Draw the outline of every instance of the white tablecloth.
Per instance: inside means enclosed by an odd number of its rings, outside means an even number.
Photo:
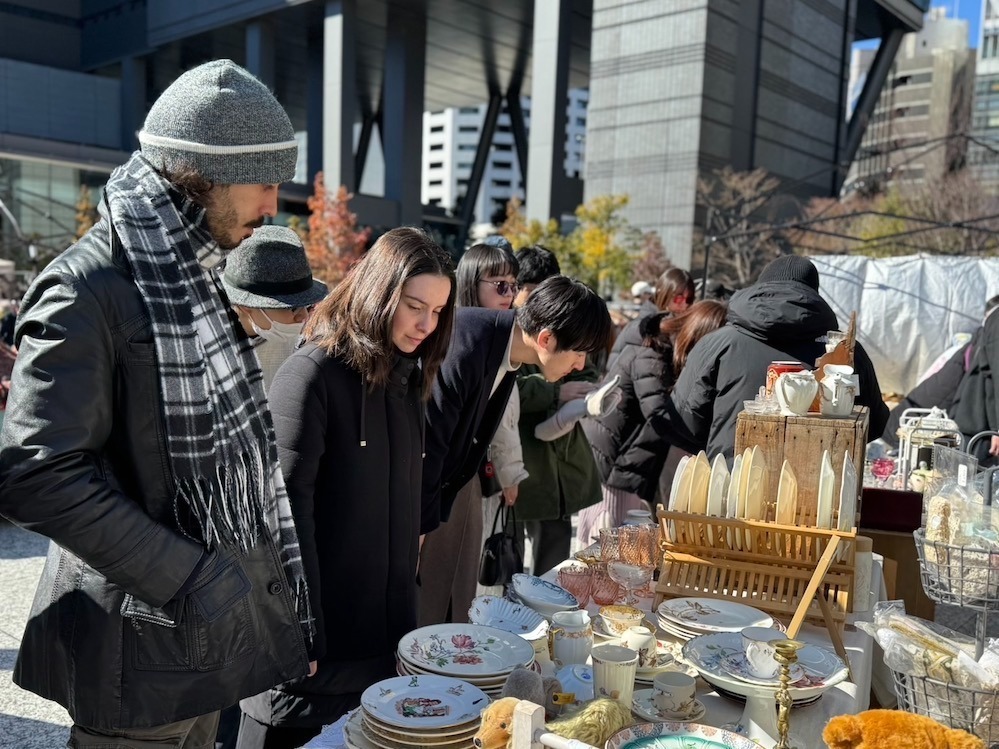
[[[856,622],[870,620],[871,612],[850,615],[843,638],[855,682],[845,681],[827,691],[815,704],[793,709],[791,717],[793,744],[800,746],[822,746],[821,733],[829,718],[842,714],[854,714],[868,709],[873,676],[875,692],[879,699],[893,697],[890,678],[884,666],[878,647],[870,637],[852,625]],[[698,698],[707,710],[700,723],[716,726],[739,721],[744,709],[742,704],[720,696],[702,680],[698,680]],[[346,717],[326,727],[321,734],[306,745],[305,749],[345,749],[342,731]],[[806,623],[799,633],[799,640],[831,648],[832,644],[825,628]],[[885,600],[886,594],[882,571],[882,557],[874,554],[874,567],[872,571],[872,601]],[[552,673],[552,666],[545,655],[538,658],[546,674]],[[651,612],[652,599],[641,599],[640,607]],[[546,579],[555,580],[557,568],[543,575]],[[599,607],[591,602],[587,608],[594,616]]]

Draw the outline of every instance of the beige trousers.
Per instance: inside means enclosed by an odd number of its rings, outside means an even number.
[[[468,621],[467,612],[476,593],[478,569],[482,548],[482,501],[480,480],[476,475],[458,492],[448,520],[426,536],[421,553],[420,566],[419,627],[448,621],[463,623]]]

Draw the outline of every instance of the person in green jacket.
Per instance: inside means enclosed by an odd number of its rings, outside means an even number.
[[[535,436],[535,426],[551,417],[566,402],[583,397],[595,388],[600,375],[587,357],[587,366],[555,383],[547,382],[536,366],[523,365],[518,372],[517,384],[521,402],[520,431],[524,465],[529,477],[520,483],[516,505],[518,536],[522,544],[525,535],[531,539],[533,554],[532,574],[540,575],[568,557],[572,538],[571,515],[602,500],[600,480],[589,443],[580,425],[576,423],[569,433],[552,441],[542,441]],[[540,246],[522,248],[516,255],[520,266],[517,279],[520,290],[513,306],[522,305],[536,286],[547,277],[560,274],[559,262],[551,252]]]

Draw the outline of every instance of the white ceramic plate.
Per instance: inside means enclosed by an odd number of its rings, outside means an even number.
[[[660,713],[653,700],[654,689],[644,689],[633,692],[632,712],[637,716],[645,720],[656,722],[667,721],[678,723],[688,723],[700,720],[705,715],[705,706],[700,702],[694,699],[694,710],[688,717],[681,719],[666,716]]]
[[[382,723],[408,729],[421,729],[453,727],[475,720],[489,703],[489,697],[482,690],[459,680],[441,676],[423,675],[390,678],[372,685],[361,696],[361,706],[367,714]]]
[[[556,584],[535,576],[524,573],[517,573],[512,576],[512,587],[517,597],[520,601],[543,615],[548,615],[563,610],[573,610],[578,608],[578,601],[569,591]]]
[[[746,627],[769,627],[773,625],[774,619],[769,614],[747,605],[723,600],[694,597],[669,599],[660,604],[657,611],[660,618],[676,624],[685,629],[691,628],[706,632],[739,632]]]
[[[682,476],[686,467],[687,463],[691,460],[691,456],[687,455],[681,457],[675,470],[673,477],[668,505],[668,511],[676,511],[676,504],[678,500],[678,492]]]
[[[782,466],[777,492],[776,509],[776,523],[784,525],[795,525],[797,504],[798,484],[796,476],[789,462],[785,460]]]
[[[706,514],[713,517],[723,517],[730,476],[727,464],[722,454],[718,454],[712,463],[708,488]],[[707,530],[709,544],[714,546],[714,529],[709,526]]]
[[[695,723],[667,722],[637,724],[616,733],[605,743],[605,749],[759,749],[759,745],[746,737],[721,729]]]
[[[493,627],[516,634],[527,640],[535,640],[546,636],[549,626],[543,616],[529,607],[495,596],[479,596],[473,600],[468,613],[470,622],[480,625]]]
[[[734,456],[731,474],[729,481],[726,505],[726,518],[737,518],[739,506],[739,494],[741,483],[743,460],[742,454]],[[735,549],[735,535],[731,529],[726,529],[728,549]]]
[[[842,531],[851,531],[856,521],[856,515],[858,474],[850,455],[846,452],[844,456],[838,513],[838,529]]]
[[[835,473],[832,466],[828,450],[824,450],[822,455],[820,469],[817,497],[816,527],[826,529],[832,529],[833,495],[835,483]]]
[[[369,740],[376,744],[387,742],[393,747],[400,745],[408,747],[417,746],[436,746],[442,749],[458,744],[466,744],[472,742],[481,724],[480,720],[475,720],[460,727],[419,732],[397,728],[393,729],[371,719],[360,710],[361,718],[360,722],[362,731]]]
[[[736,695],[746,696],[750,690],[760,689],[758,685],[749,684],[728,674],[725,670],[722,661],[729,656],[743,652],[740,633],[713,633],[694,638],[685,643],[682,650],[684,659],[697,669],[703,678],[713,685],[717,685]],[[816,697],[847,678],[848,670],[841,660],[832,651],[813,645],[807,645],[799,651],[799,662],[805,673],[790,689],[792,700],[798,702]]]
[[[424,627],[413,631],[403,637],[397,651],[401,658],[419,669],[450,676],[463,677],[489,677],[508,673],[519,665],[526,665],[534,661],[534,648],[530,643],[516,635],[495,628],[472,624],[441,624]]]
[[[711,465],[704,451],[700,451],[694,460],[694,469],[690,489],[688,505],[688,512],[698,514],[705,514],[707,510],[709,483],[711,471]]]

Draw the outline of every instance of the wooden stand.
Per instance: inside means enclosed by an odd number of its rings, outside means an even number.
[[[816,509],[820,459],[823,451],[828,450],[837,479],[833,492],[834,497],[839,497],[844,454],[850,454],[858,475],[857,497],[861,496],[863,470],[869,421],[869,408],[856,405],[850,417],[828,417],[811,413],[805,416],[783,416],[779,414],[751,414],[744,411],[737,416],[735,454],[740,454],[747,448],[758,446],[762,452],[768,470],[769,486],[772,493],[776,493],[784,460],[788,461],[797,478],[799,518],[803,525],[814,525]]]
[[[788,637],[795,638],[806,619],[824,623],[838,654],[849,664],[840,632],[851,609],[854,583],[854,544],[856,528],[849,532],[665,511],[660,505],[659,512],[663,561],[655,599],[656,607],[666,598],[695,596],[721,599],[747,604],[790,621]]]

